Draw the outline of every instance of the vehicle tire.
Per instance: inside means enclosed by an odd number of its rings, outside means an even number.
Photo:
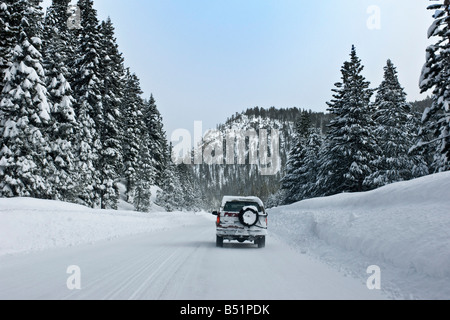
[[[257,211],[250,208],[245,209],[247,210],[241,210],[241,212],[239,214],[239,219],[240,223],[244,225],[244,226],[251,227],[255,225],[256,225],[259,220],[259,214]]]
[[[255,240],[257,241],[255,241],[258,246],[258,248],[265,248],[266,244],[266,237],[264,236],[262,237],[260,237]]]
[[[216,247],[223,248],[223,244],[224,240],[222,237],[218,236],[216,238]]]

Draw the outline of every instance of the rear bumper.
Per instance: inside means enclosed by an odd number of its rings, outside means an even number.
[[[253,240],[257,238],[267,236],[268,232],[267,229],[254,227],[250,228],[223,227],[217,227],[217,236],[221,237],[228,240],[238,240],[240,239]]]

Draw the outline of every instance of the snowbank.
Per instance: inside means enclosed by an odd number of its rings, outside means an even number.
[[[121,203],[122,210],[118,211],[110,210],[96,210],[78,205],[55,201],[40,200],[28,198],[15,198],[11,199],[0,199],[0,255],[42,250],[51,248],[72,246],[91,243],[102,240],[106,240],[135,234],[165,230],[169,228],[191,225],[195,223],[194,214],[177,212],[173,213],[160,212],[142,213],[130,211],[125,211],[128,207],[126,203]]]
[[[271,231],[298,248],[303,252],[319,258],[352,274],[368,278],[364,273],[367,267],[374,264],[382,267],[386,288],[395,296],[395,291],[401,292],[401,299],[408,291],[407,298],[415,298],[450,299],[450,171],[410,181],[393,184],[370,192],[353,194],[342,194],[330,197],[304,201],[288,206],[276,208],[269,211],[271,223]]]

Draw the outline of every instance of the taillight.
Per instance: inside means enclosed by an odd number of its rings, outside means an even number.
[[[219,226],[221,221],[220,218],[220,213],[217,217],[217,223],[216,221],[217,226]]]
[[[266,228],[268,225],[268,220],[267,216],[265,220],[266,222]]]

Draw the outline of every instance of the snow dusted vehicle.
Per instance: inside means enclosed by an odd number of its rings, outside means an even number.
[[[223,247],[224,240],[244,242],[249,241],[253,242],[260,248],[264,248],[267,234],[268,216],[265,210],[263,202],[258,197],[237,197],[227,196],[223,198],[220,212],[214,211],[213,215],[217,216],[217,220],[216,224],[217,230],[217,236],[216,243],[217,247]]]

